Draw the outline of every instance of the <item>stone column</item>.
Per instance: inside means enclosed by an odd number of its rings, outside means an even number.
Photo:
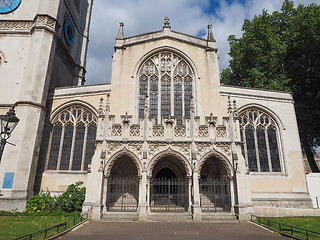
[[[200,200],[199,183],[199,173],[196,171],[194,171],[193,174],[193,208],[192,206],[193,214],[193,219],[196,223],[197,222],[201,221],[201,211]]]
[[[142,172],[142,173],[139,186],[139,221],[147,221],[147,187],[146,189],[147,183],[147,173],[144,169]]]

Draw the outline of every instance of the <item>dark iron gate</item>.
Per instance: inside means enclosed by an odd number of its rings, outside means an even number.
[[[187,211],[189,203],[188,180],[180,179],[151,179],[150,186],[150,207],[151,211],[156,212],[172,212]]]
[[[200,180],[200,199],[202,212],[218,212],[227,211],[227,212],[231,211],[231,207],[230,186],[230,181],[227,179],[208,179],[204,180]]]
[[[139,179],[135,178],[108,178],[107,201],[107,210],[109,211],[128,212],[132,212],[137,211],[138,204],[139,188]]]

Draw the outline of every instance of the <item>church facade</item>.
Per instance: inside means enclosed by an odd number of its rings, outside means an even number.
[[[120,24],[113,57],[111,83],[87,86],[83,84],[83,74],[73,74],[70,78],[60,71],[60,65],[64,66],[67,61],[52,66],[52,73],[47,95],[40,94],[45,108],[38,107],[41,117],[37,121],[38,135],[33,133],[34,139],[25,139],[25,144],[7,148],[0,166],[1,203],[6,202],[23,209],[26,199],[33,191],[48,190],[53,194],[60,194],[71,183],[83,181],[87,189],[82,211],[94,219],[106,218],[114,213],[124,213],[138,220],[145,221],[172,213],[185,215],[197,222],[219,216],[236,216],[241,220],[248,219],[249,214],[268,215],[299,215],[306,212],[313,214],[305,176],[293,101],[291,93],[277,92],[220,85],[218,57],[211,26],[208,26],[208,38],[204,39],[173,31],[167,17],[162,30],[131,37],[124,37],[124,23]],[[30,134],[27,124],[31,119],[31,107],[26,110],[27,116],[22,109],[28,103],[17,103],[16,108],[17,115],[25,125],[19,123],[12,141],[21,143],[20,134],[24,132]],[[86,51],[86,38],[77,38],[83,44],[76,49],[67,44],[73,37],[69,36],[67,23],[66,49],[70,49],[70,58],[77,62],[77,58],[72,55],[73,51],[83,58],[74,70],[85,69],[85,54],[78,54]],[[77,1],[85,4],[82,9],[84,29],[88,31],[91,5],[90,1]],[[4,175],[9,172],[16,173],[10,188],[4,188]],[[3,112],[14,104],[13,99],[8,98],[7,103],[0,103]],[[25,154],[22,149],[33,155],[16,158],[14,154]],[[0,70],[5,72],[5,63]],[[16,193],[23,194],[15,199]],[[27,170],[23,161],[29,164]],[[67,84],[69,79],[73,79],[71,84]]]

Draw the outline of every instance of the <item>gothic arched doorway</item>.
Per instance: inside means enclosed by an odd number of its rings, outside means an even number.
[[[123,212],[132,211],[137,211],[138,204],[139,190],[139,186],[138,171],[133,159],[126,155],[120,157],[114,164],[111,169],[110,176],[108,180],[107,193],[107,211],[119,211]]]
[[[228,176],[227,171],[221,160],[214,157],[209,157],[205,162],[202,167],[200,173],[200,180],[199,182],[200,186],[199,190],[200,194],[200,201],[202,212],[231,211],[230,183]]]
[[[188,180],[186,177],[186,172],[185,168],[179,159],[173,156],[167,156],[158,160],[152,171],[152,177],[150,180],[150,210],[154,212],[169,212],[188,211],[189,205],[189,195]]]

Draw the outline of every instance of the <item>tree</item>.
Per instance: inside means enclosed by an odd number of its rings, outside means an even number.
[[[313,150],[320,142],[320,49],[320,6],[313,4],[306,6],[300,5],[295,9],[292,1],[285,0],[280,12],[276,11],[270,14],[264,9],[260,15],[256,16],[251,20],[245,20],[242,29],[243,33],[242,37],[237,38],[233,35],[229,36],[228,40],[230,45],[230,54],[231,58],[229,67],[223,70],[221,76],[221,80],[223,84],[274,90],[287,91],[291,91],[294,99],[300,136],[303,149],[308,159],[312,172],[320,172],[314,160]]]

